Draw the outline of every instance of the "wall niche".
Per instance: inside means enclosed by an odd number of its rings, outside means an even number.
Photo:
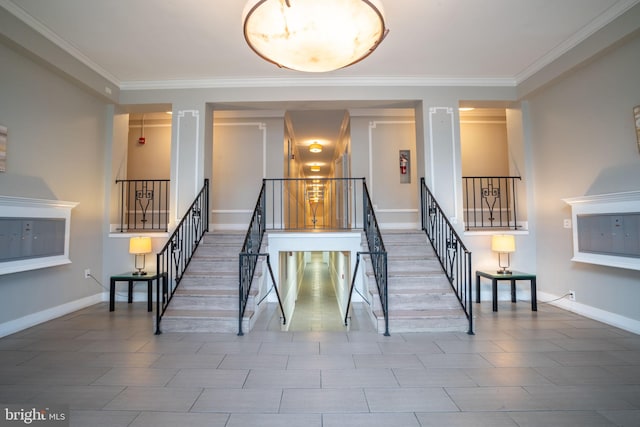
[[[572,207],[573,233],[573,246],[574,252],[573,261],[589,263],[636,270],[640,270],[640,191],[627,192],[578,197],[563,199]]]
[[[4,196],[0,196],[0,274],[6,274],[49,267],[59,265],[71,263],[69,256],[69,243],[71,211],[78,204],[73,202]]]

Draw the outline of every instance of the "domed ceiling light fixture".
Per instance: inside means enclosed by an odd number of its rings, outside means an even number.
[[[362,60],[372,53],[388,33],[380,0],[250,0],[243,11],[244,35],[249,46],[262,58],[280,67],[307,72],[327,72],[349,66]]]
[[[316,142],[313,142],[309,147],[309,151],[313,153],[321,153],[323,148],[322,145]]]

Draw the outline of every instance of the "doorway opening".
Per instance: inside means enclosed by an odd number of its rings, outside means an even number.
[[[344,325],[345,313],[351,280],[351,251],[300,251],[298,252],[280,252],[279,268],[280,272],[279,284],[280,294],[288,321],[285,329],[292,332],[315,332],[376,331],[367,306],[355,294],[350,307],[348,327]],[[268,330],[282,330],[281,315],[276,303],[271,305],[266,314],[270,320],[266,322]]]
[[[343,291],[339,288],[337,293],[335,288],[345,285],[332,278],[332,269],[330,265],[331,259],[335,260],[335,254],[330,252],[308,252],[304,255],[305,263],[303,275],[298,285],[296,301],[289,327],[289,331],[341,331],[345,330],[343,318],[337,295]]]

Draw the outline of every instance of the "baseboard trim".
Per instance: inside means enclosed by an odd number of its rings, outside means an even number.
[[[65,315],[104,301],[102,292],[94,295],[77,300],[34,313],[0,324],[0,338],[23,330],[39,324]]]
[[[640,321],[623,316],[597,308],[563,298],[556,301],[560,296],[538,291],[537,293],[538,301],[550,301],[549,304],[553,305],[566,310],[583,316],[636,334],[640,334]]]

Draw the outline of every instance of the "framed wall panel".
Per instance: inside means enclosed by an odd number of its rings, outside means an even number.
[[[0,274],[6,274],[48,267],[70,263],[69,254],[69,245],[71,210],[78,203],[61,201],[0,196]]]

